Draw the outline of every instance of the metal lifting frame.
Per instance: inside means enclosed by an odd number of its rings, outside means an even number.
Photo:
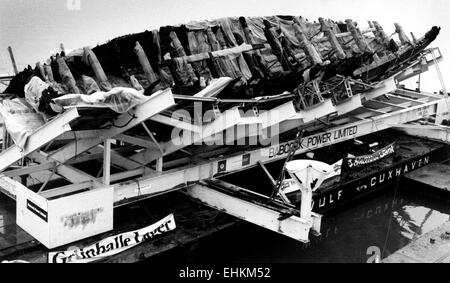
[[[119,130],[115,128],[109,130],[105,130],[85,132],[80,140],[70,143],[62,149],[48,155],[42,160],[41,164],[47,162],[52,164],[55,162],[59,164],[65,163],[70,159],[83,152],[102,143],[104,138],[114,138],[116,133],[119,139],[125,140],[137,144],[141,144],[146,143],[147,149],[137,155],[143,156],[148,155],[149,151],[157,151],[157,155],[146,160],[140,160],[134,156],[126,159],[120,158],[119,154],[113,153],[113,159],[116,159],[118,164],[120,164],[129,170],[134,170],[139,168],[148,163],[161,157],[161,149],[160,145],[141,139],[141,143],[136,141],[137,138],[129,138],[120,133],[127,129]],[[283,114],[289,113],[285,116],[280,118],[281,122],[279,128],[281,134],[298,126],[298,122],[302,120],[312,121],[320,117],[314,117],[314,114],[308,117],[307,112],[303,113],[298,113],[294,112],[292,104],[287,103],[273,110]],[[54,124],[66,117],[76,118],[76,116],[69,116],[77,111],[72,109],[45,126],[56,136],[60,135],[60,132],[54,132]],[[164,156],[185,147],[186,145],[178,146],[180,147],[165,144],[163,148]],[[214,125],[208,125],[202,130],[210,135],[219,132],[219,130],[214,131]],[[358,104],[356,104],[340,112],[339,105],[335,107],[337,114],[343,114],[351,110],[355,109]],[[224,120],[228,119],[232,121],[231,126],[240,120],[235,108],[231,112],[235,119],[225,118]],[[10,164],[22,158],[23,154],[16,154],[14,158],[8,162],[3,162],[0,164]],[[47,143],[52,135],[43,134],[49,139],[40,139],[40,145]],[[323,112],[324,108],[329,107],[329,105],[324,104],[317,106],[320,113]],[[239,133],[234,137],[235,141],[243,137],[245,133]],[[67,124],[63,121],[64,128],[61,132],[68,131]],[[0,156],[0,161],[10,154],[5,153]],[[140,119],[132,125],[136,125],[145,119]],[[227,129],[230,124],[226,124],[221,130]],[[146,108],[149,102],[141,106],[141,108]],[[391,106],[400,110],[402,106]],[[371,112],[376,111],[380,112],[380,109],[372,109]],[[349,104],[353,104],[353,99],[349,99]],[[156,114],[157,119],[160,119],[160,114]],[[262,125],[268,127],[273,124],[269,124]],[[383,102],[374,102],[377,104],[383,104]],[[121,118],[123,121],[129,117]],[[355,100],[361,100],[358,96]],[[204,139],[204,135],[198,139]],[[92,179],[92,175],[86,178]],[[35,138],[31,135],[30,140]],[[7,152],[12,151],[11,147]],[[32,151],[33,147],[27,151]],[[74,152],[76,147],[77,153]],[[219,125],[224,124],[219,122]],[[36,134],[35,135],[39,134],[39,130]],[[228,115],[229,112],[224,115]]]
[[[331,113],[336,113],[336,115],[342,115],[360,106],[361,100],[375,98],[385,93],[396,89],[396,83],[394,77],[374,87],[372,91],[365,93],[363,97],[356,95],[335,106],[328,100],[308,110],[297,112],[292,102],[289,102],[269,111],[265,112],[251,120],[242,118],[238,108],[234,108],[226,111],[217,117],[217,119],[211,123],[200,127],[197,125],[173,119],[160,114],[153,115],[150,120],[180,129],[192,134],[193,137],[190,143],[179,142],[179,145],[175,145],[172,141],[161,144],[150,142],[148,147],[144,150],[136,154],[129,157],[127,162],[116,162],[120,164],[126,164],[125,169],[131,170],[141,167],[154,161],[160,161],[162,156],[169,155],[190,145],[200,143],[213,136],[217,135],[225,130],[225,143],[227,144],[244,138],[249,135],[242,126],[247,125],[253,129],[254,136],[263,136],[263,131],[269,127],[275,125],[279,125],[279,132],[283,133],[298,127],[300,123],[307,124]],[[53,154],[49,157],[57,160],[63,163],[74,156],[63,157],[64,152]],[[76,148],[82,152],[86,147],[82,144]],[[238,129],[237,134],[233,134],[236,127]],[[65,150],[70,152],[73,148],[69,148]],[[121,157],[115,155],[116,160]],[[136,138],[132,141],[136,144]],[[97,144],[98,139],[94,138]],[[401,76],[398,73],[396,77]]]
[[[157,195],[175,189],[185,187],[192,183],[205,179],[210,179],[217,175],[227,174],[250,168],[257,165],[258,161],[263,163],[270,162],[286,158],[289,151],[283,149],[292,146],[298,146],[297,155],[324,147],[379,131],[394,127],[401,124],[426,118],[431,115],[437,115],[441,104],[445,104],[444,99],[433,96],[429,96],[430,102],[419,102],[419,105],[387,113],[378,110],[365,108],[365,111],[354,116],[343,118],[344,120],[349,118],[357,120],[355,122],[342,125],[324,131],[314,135],[303,138],[301,145],[295,145],[295,141],[289,141],[279,144],[246,152],[242,152],[226,158],[205,162],[199,165],[189,166],[168,171],[160,175],[145,177],[139,179],[141,196],[148,196]],[[115,187],[115,201],[117,205],[122,205],[131,201],[138,196],[137,185],[133,182],[120,184]],[[221,164],[226,164],[226,169],[221,169]],[[339,119],[334,122],[340,123]]]
[[[9,178],[44,170],[51,170],[75,184],[43,191],[39,195],[48,199],[89,189],[93,191],[97,188],[112,183],[114,207],[184,188],[187,194],[216,208],[301,241],[308,242],[307,231],[320,231],[320,216],[313,214],[311,219],[303,219],[294,215],[280,221],[282,210],[247,201],[213,189],[200,181],[213,179],[218,176],[248,169],[260,163],[269,163],[285,158],[292,146],[298,147],[296,155],[300,154],[410,122],[436,115],[436,123],[449,113],[446,107],[448,101],[441,96],[431,94],[411,92],[403,90],[396,91],[396,80],[392,79],[381,83],[372,90],[363,95],[357,94],[340,104],[335,106],[328,100],[308,110],[297,112],[291,101],[266,112],[254,111],[254,117],[242,117],[238,108],[233,108],[222,113],[216,113],[215,121],[201,126],[169,118],[160,113],[174,105],[174,98],[170,90],[164,91],[138,106],[133,111],[134,119],[130,121],[130,117],[127,113],[120,116],[115,123],[125,127],[78,132],[74,135],[80,137],[56,151],[48,153],[38,150],[46,144],[56,139],[71,139],[69,123],[79,116],[76,108],[70,109],[44,126],[29,137],[28,147],[22,152],[14,146],[0,154],[0,171],[5,169],[28,154],[37,164],[30,167],[7,171],[0,178],[1,184],[8,183]],[[221,158],[214,157],[216,152],[220,152],[221,148],[203,153],[206,159],[195,165],[189,165],[163,172],[162,157],[183,149],[188,145],[175,145],[171,142],[161,143],[146,137],[134,137],[124,134],[127,130],[145,122],[149,119],[175,128],[187,130],[197,134],[191,145],[239,125],[260,124],[253,135],[259,135],[262,130],[277,124],[280,134],[303,125],[309,132],[320,131],[318,133],[301,139],[300,145],[294,141],[288,141],[249,151],[231,154],[227,151],[222,152],[228,156]],[[104,157],[103,178],[98,178],[75,169],[70,165],[77,162],[76,157],[85,160]],[[111,150],[111,143],[115,140],[120,140],[145,148],[140,152],[126,158],[117,151]],[[312,122],[331,113],[336,113],[338,117],[331,119],[329,125]],[[235,135],[225,136],[226,140],[235,141],[249,135],[244,131]],[[127,170],[114,174],[109,174],[111,162]],[[160,160],[156,171],[144,166],[155,160]],[[14,189],[0,185],[0,190],[14,197]],[[267,215],[268,222],[260,222],[258,214]],[[389,103],[378,98],[383,94],[390,98]],[[248,214],[243,210],[234,207],[248,208]],[[225,188],[230,189],[230,185],[223,184]],[[176,165],[177,159],[170,162]],[[121,180],[136,178],[132,181]],[[276,119],[269,119],[273,114]]]
[[[379,105],[378,109],[362,107],[352,115],[345,117],[339,117],[331,122],[335,127],[323,131],[317,134],[303,138],[300,145],[296,145],[294,141],[289,141],[251,151],[238,153],[226,158],[217,158],[211,161],[207,161],[195,166],[187,166],[160,173],[155,173],[148,176],[139,178],[139,188],[135,181],[114,184],[114,202],[117,207],[134,201],[139,197],[150,197],[185,187],[200,180],[209,179],[219,174],[227,174],[256,166],[257,162],[267,163],[286,158],[290,146],[298,146],[297,155],[303,153],[386,129],[434,115],[440,115],[439,111],[445,111],[445,100],[440,96],[429,94],[418,94],[412,91],[409,95],[420,95],[423,100],[413,100],[417,105],[406,108],[401,106],[399,110],[388,113],[382,111],[392,110],[381,102],[375,101],[371,106]],[[43,196],[50,197],[65,194],[92,187],[92,182],[88,181],[60,188],[42,192]],[[111,182],[115,183],[122,178],[141,176],[145,171],[144,167],[129,171],[111,175]],[[404,97],[405,91],[398,91],[402,96],[388,93],[388,96],[402,101],[406,103],[413,99]],[[319,130],[322,125],[308,129],[310,131]],[[227,164],[226,169],[220,169],[220,164]],[[249,161],[243,163],[244,158]],[[428,99],[426,103],[423,98]]]

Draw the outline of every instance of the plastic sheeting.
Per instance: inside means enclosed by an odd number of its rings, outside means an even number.
[[[254,17],[250,18],[246,18],[246,22],[249,28],[249,29],[253,36],[253,40],[254,40],[253,44],[267,44],[268,42],[264,32],[264,25],[262,17]],[[267,49],[260,50],[264,66],[272,75],[282,73],[283,69],[277,57],[272,53],[270,48],[265,48]]]
[[[219,26],[219,24],[217,20],[206,20],[204,21],[191,21],[185,25],[187,29],[194,31],[205,30],[209,27],[214,27]]]
[[[43,91],[47,89],[50,86],[38,77],[32,77],[32,78],[29,83],[25,86],[24,90],[25,96],[26,101],[32,106],[35,111],[38,111],[40,101]]]
[[[45,124],[45,122],[43,118],[40,114],[35,112],[35,110],[22,99],[17,98],[10,100],[6,100],[2,101],[3,115],[5,119],[5,125],[6,129],[17,146],[23,149],[25,148],[29,135]]]
[[[53,99],[53,100],[57,105],[62,107],[75,106],[83,107],[84,106],[88,106],[105,108],[109,108],[118,113],[123,113],[128,111],[134,107],[142,103],[148,99],[148,97],[144,96],[143,93],[131,88],[117,87],[107,92],[97,92],[90,95],[78,94],[70,94],[66,95]]]
[[[207,53],[212,51],[211,46],[207,42],[206,34],[201,31],[194,32],[190,30],[187,35],[189,45],[190,53],[193,54]],[[201,77],[207,81],[211,80],[212,76],[210,70],[208,66],[208,62],[204,61],[200,61],[192,64],[192,65],[196,71]]]
[[[224,33],[225,38],[230,42],[232,46],[237,46],[241,43],[246,42],[237,42],[235,35],[241,37],[242,41],[245,39],[245,36],[239,22],[239,18],[220,18],[219,21],[221,26]],[[243,78],[246,81],[252,79],[252,74],[245,60],[242,55],[241,55],[236,58],[236,60]]]

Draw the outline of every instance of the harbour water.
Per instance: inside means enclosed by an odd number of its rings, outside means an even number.
[[[321,263],[329,262],[338,263],[361,263],[379,261],[407,245],[416,238],[438,227],[450,219],[450,199],[429,191],[425,188],[403,183],[397,187],[387,188],[366,198],[335,211],[331,211],[323,217],[322,232],[321,237],[313,237],[310,243],[305,245],[277,234],[243,222],[239,225],[209,237],[199,243],[186,254],[186,250],[176,250],[155,258],[151,262],[173,263],[173,262],[194,264],[201,263]]]

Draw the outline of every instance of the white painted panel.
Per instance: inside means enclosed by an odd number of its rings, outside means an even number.
[[[106,187],[99,189],[77,194],[55,200],[49,201],[49,218],[50,228],[49,247],[53,248],[109,231],[113,229],[113,187]]]
[[[48,200],[25,187],[17,182],[13,181],[15,185],[17,204],[17,225],[28,233],[49,249],[64,245],[109,231],[113,229],[113,187],[105,187],[82,193],[72,195],[52,200]]]
[[[357,94],[337,105],[336,106],[337,114],[339,115],[343,115],[356,109],[360,107],[362,107],[361,100],[361,95],[359,94]]]
[[[292,101],[289,101],[275,108],[268,111],[261,111],[259,116],[262,124],[263,128],[267,128],[278,124],[283,121],[284,121],[293,117],[297,114],[295,107]]]
[[[303,123],[308,123],[314,121],[319,118],[323,117],[336,111],[335,107],[334,107],[332,102],[329,98],[329,100],[326,100],[322,103],[315,105],[310,108],[306,110],[300,111],[298,115],[292,118],[295,119],[299,119],[299,118],[303,119]]]
[[[18,182],[12,181],[15,182],[16,198],[16,221],[17,225],[43,244],[47,246],[50,233],[48,219],[48,203],[46,199],[36,194]]]
[[[3,175],[0,175],[0,192],[4,193],[10,197],[14,199],[15,199],[16,195],[16,188],[15,190],[16,184],[17,182]]]

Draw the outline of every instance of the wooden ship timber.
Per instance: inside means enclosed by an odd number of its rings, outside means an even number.
[[[17,202],[17,224],[49,249],[55,248],[113,230],[113,209],[176,191],[224,212],[303,242],[309,242],[309,232],[320,234],[321,216],[309,205],[315,196],[311,187],[300,187],[299,201],[285,195],[279,190],[283,179],[273,180],[270,193],[240,187],[226,182],[223,177],[258,166],[267,175],[266,164],[278,161],[291,161],[295,156],[418,120],[440,124],[446,117],[447,96],[398,89],[400,82],[426,71],[442,59],[438,48],[426,48],[438,36],[440,28],[434,27],[422,37],[409,39],[399,24],[395,25],[399,41],[390,38],[377,22],[369,22],[368,28],[363,30],[351,20],[337,22],[321,18],[316,23],[296,16],[272,16],[268,17],[239,17],[195,22],[119,37],[101,45],[60,52],[43,63],[37,62],[35,68],[29,66],[13,78],[1,98],[0,112],[5,123],[0,162],[0,190]],[[88,229],[70,231],[55,219],[95,209],[102,221],[87,224]],[[432,145],[433,150],[442,146]]]
[[[373,89],[374,84],[399,72],[419,57],[420,53],[438,36],[440,28],[434,26],[423,38],[410,40],[400,25],[395,24],[400,43],[390,39],[377,22],[369,22],[369,28],[361,31],[357,24],[351,20],[336,22],[320,18],[318,22],[310,22],[302,17],[286,16],[249,18],[224,18],[210,21],[194,22],[183,25],[162,27],[156,30],[120,37],[91,49],[87,47],[73,51],[67,54],[63,51],[42,64],[38,62],[33,70],[30,66],[14,78],[5,93],[24,97],[24,85],[35,75],[54,89],[42,98],[41,109],[51,115],[56,114],[48,105],[55,98],[64,94],[75,93],[89,94],[99,90],[108,91],[115,87],[127,87],[142,91],[148,96],[159,90],[170,88],[174,94],[179,95],[207,98],[211,100],[228,99],[219,105],[223,109],[230,108],[238,104],[249,106],[256,103],[263,108],[270,108],[289,101],[293,101],[297,111],[306,110],[329,99],[335,105],[339,105],[352,95]],[[210,83],[217,84],[217,79],[225,77],[233,79],[219,82],[218,91],[201,93]],[[189,108],[186,97],[177,96],[177,108]]]

